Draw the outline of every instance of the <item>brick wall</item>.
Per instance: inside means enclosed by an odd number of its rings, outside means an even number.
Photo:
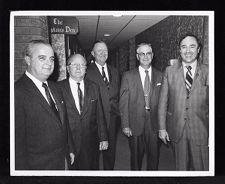
[[[26,65],[24,61],[24,49],[29,41],[32,40],[36,39],[40,39],[48,41],[48,33],[47,18],[43,16],[15,16],[14,19],[14,38],[15,36],[14,45],[14,79],[15,81],[24,73],[26,69]]]

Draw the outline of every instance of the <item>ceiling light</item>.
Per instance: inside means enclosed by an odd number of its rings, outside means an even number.
[[[108,37],[112,35],[109,34],[108,33],[104,34],[104,37]]]

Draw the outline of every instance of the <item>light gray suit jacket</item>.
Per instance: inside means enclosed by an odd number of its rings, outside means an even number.
[[[198,145],[208,145],[208,127],[209,119],[208,121],[209,105],[209,95],[208,72],[208,65],[198,63],[197,66],[190,93],[191,94],[187,95],[183,70],[182,64],[180,62],[172,66],[167,67],[165,73],[161,90],[159,102],[159,129],[166,129],[168,133],[171,140],[175,142],[178,142],[182,135],[183,129],[186,122],[190,129],[191,136],[194,142]]]

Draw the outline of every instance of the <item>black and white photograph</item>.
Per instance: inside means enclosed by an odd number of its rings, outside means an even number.
[[[214,58],[214,11],[11,11],[10,16],[10,176],[92,176],[103,177],[107,176],[126,177],[190,177],[215,176],[215,143]]]

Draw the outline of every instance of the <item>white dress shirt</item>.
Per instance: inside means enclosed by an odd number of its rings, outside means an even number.
[[[80,114],[81,112],[79,102],[78,91],[78,87],[77,83],[79,82],[80,84],[80,88],[82,92],[83,96],[84,99],[84,83],[83,79],[82,81],[77,81],[73,80],[70,76],[69,78],[69,82],[72,93],[75,103],[77,109]]]
[[[26,76],[30,78],[37,87],[41,93],[48,103],[50,102],[48,101],[44,87],[42,87],[42,82],[35,78],[33,75],[26,71],[25,74],[28,75]],[[51,91],[49,87],[50,94],[55,104],[55,101],[52,94],[51,95]],[[48,85],[47,81],[43,82],[47,84],[48,87]]]
[[[145,71],[146,69],[142,68],[144,67],[139,66],[139,71],[140,75],[143,88],[144,90],[144,83],[146,74]],[[148,73],[150,81],[151,83],[151,78],[152,68],[151,65],[149,69],[146,70],[148,70]]]
[[[99,70],[102,76],[102,67],[104,67],[105,74],[108,81],[109,81],[109,77],[107,65],[105,62],[104,66],[99,65],[96,61],[95,63]]]
[[[182,62],[184,74],[184,77],[186,77],[186,72],[188,71],[187,66],[191,66],[192,67],[191,72],[192,75],[191,76],[193,80],[195,73],[197,65],[197,59],[196,61],[192,62],[194,63],[188,64],[184,62]]]

